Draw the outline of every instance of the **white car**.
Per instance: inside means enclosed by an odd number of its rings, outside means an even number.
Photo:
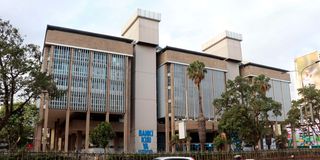
[[[194,158],[190,157],[185,157],[174,156],[170,157],[158,157],[152,160],[194,160]]]

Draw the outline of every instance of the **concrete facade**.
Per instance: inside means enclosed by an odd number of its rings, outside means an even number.
[[[122,36],[132,39],[138,42],[134,48],[134,66],[132,72],[133,72],[134,84],[133,96],[134,118],[132,125],[132,140],[134,144],[131,151],[142,153],[150,153],[157,152],[157,122],[156,89],[156,47],[159,43],[159,30],[160,14],[146,11],[138,9],[136,13],[129,21],[123,31]]]
[[[207,136],[207,149],[212,149],[212,142],[217,130],[217,125],[214,108],[211,104],[213,100],[221,95],[225,89],[226,81],[240,75],[247,77],[264,74],[272,79],[272,85],[284,91],[279,95],[269,92],[270,96],[284,104],[283,113],[288,111],[290,95],[287,87],[290,81],[289,75],[285,70],[252,63],[243,63],[241,45],[242,35],[227,31],[207,42],[203,47],[203,52],[167,46],[163,48],[159,47],[159,25],[161,18],[160,14],[139,9],[128,22],[122,30],[122,37],[117,37],[55,26],[48,26],[46,32],[43,53],[43,60],[42,71],[52,75],[57,84],[58,88],[67,91],[62,97],[57,99],[49,99],[45,92],[41,96],[39,109],[40,115],[40,122],[36,130],[35,151],[67,151],[82,150],[87,151],[92,145],[89,140],[89,133],[95,126],[104,121],[110,122],[117,136],[108,148],[113,152],[128,152],[151,153],[162,151],[168,152],[176,150],[169,144],[173,136],[178,133],[178,123],[183,121],[186,125],[186,129],[192,138],[188,149],[197,150],[197,113],[197,91],[192,81],[188,78],[186,69],[189,64],[196,60],[203,61],[208,71],[201,85],[206,122]]]

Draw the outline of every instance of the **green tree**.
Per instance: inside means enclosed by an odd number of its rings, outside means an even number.
[[[292,140],[293,148],[297,148],[296,138],[295,134],[295,130],[300,127],[300,110],[299,108],[300,102],[293,100],[292,102],[292,106],[290,110],[289,110],[287,114],[287,118],[284,123],[287,125],[290,125],[292,137]]]
[[[97,126],[90,132],[90,139],[92,143],[92,144],[96,145],[101,148],[104,148],[105,154],[106,152],[106,148],[111,140],[115,137],[115,134],[110,123],[106,122],[102,122]]]
[[[315,85],[309,85],[302,88],[298,89],[298,94],[299,94],[301,98],[294,102],[296,103],[295,105],[302,107],[302,112],[305,124],[312,128],[313,132],[316,134],[314,127],[318,127],[316,128],[320,129],[320,121],[319,123],[320,117],[320,90],[318,89],[316,89]]]
[[[0,100],[2,104],[3,102],[4,112],[0,118],[0,130],[6,125],[12,116],[19,115],[25,107],[29,106],[30,102],[34,99],[38,98],[41,93],[46,92],[51,96],[56,96],[58,92],[54,82],[52,80],[51,76],[47,75],[47,73],[41,71],[41,52],[39,51],[39,47],[33,44],[23,44],[23,39],[18,30],[11,25],[8,21],[4,21],[0,18]],[[17,102],[17,106],[13,105]]]
[[[28,143],[32,143],[32,137],[34,133],[34,127],[38,120],[38,114],[37,109],[35,105],[28,105],[28,106],[22,109],[19,113],[14,115],[10,117],[7,124],[0,131],[0,139],[8,144],[10,150],[15,150],[19,148],[24,148]],[[0,111],[0,115],[3,116],[4,112],[4,111],[3,107]],[[21,104],[17,103],[13,105],[15,109],[17,107]]]
[[[171,137],[171,142],[170,140],[171,148],[172,146],[174,151],[172,152],[175,152],[178,144],[178,148],[179,146],[179,145],[181,142],[179,138],[179,136],[180,135],[176,134],[175,135]]]
[[[226,90],[221,96],[221,98],[216,99],[213,103],[217,110],[218,114],[221,118],[219,122],[219,129],[227,134],[227,138],[232,133],[237,133],[240,139],[247,144],[255,146],[259,144],[260,139],[268,133],[270,123],[269,118],[269,113],[271,112],[277,116],[281,115],[280,108],[281,110],[281,104],[275,101],[271,98],[266,96],[266,92],[270,89],[269,79],[263,75],[259,75],[258,77],[248,78],[239,77],[241,76],[236,77],[234,81],[228,80],[227,83]]]
[[[174,134],[176,135],[172,136],[170,143],[171,147],[173,147],[175,152],[176,148],[179,150],[177,151],[182,151],[183,149],[183,144],[186,144],[187,150],[188,153],[190,150],[191,141],[192,139],[190,135],[188,133],[187,136],[183,139],[179,139],[179,134]]]
[[[223,137],[222,137],[220,133],[219,135],[215,137],[213,143],[216,148],[218,151],[222,151],[225,145],[227,145],[227,140]]]
[[[301,108],[303,121],[302,120],[302,125],[305,127],[303,131],[305,131],[309,137],[311,132],[317,136],[319,136],[317,132],[315,131],[320,129],[320,90],[315,87],[317,86],[313,85],[308,85],[298,89],[298,94],[302,97],[295,101],[293,101],[293,106],[296,106],[297,110]],[[298,123],[298,115],[294,115],[296,116],[292,118]],[[294,114],[298,114],[298,111],[294,111],[297,113]],[[311,128],[311,130],[307,129],[305,128]],[[302,126],[298,126],[296,127],[300,127]]]
[[[205,67],[204,63],[197,60],[190,64],[187,69],[187,73],[190,79],[192,79],[198,90],[199,104],[198,126],[199,138],[200,144],[200,148],[202,152],[205,150],[204,143],[205,145],[206,139],[206,133],[205,118],[203,112],[201,90],[201,82],[204,78],[207,71],[205,68]]]

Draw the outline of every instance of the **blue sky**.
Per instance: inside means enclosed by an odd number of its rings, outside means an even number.
[[[228,0],[221,1],[211,0],[157,0],[153,1],[143,0],[96,0],[92,1],[84,0],[57,0],[53,1],[37,0],[0,0],[1,7],[0,12],[0,18],[11,21],[14,26],[18,27],[25,37],[26,42],[34,43],[42,46],[43,42],[46,25],[48,24],[89,31],[117,36],[120,36],[122,28],[137,8],[149,10],[161,13],[162,17],[160,24],[160,45],[163,47],[167,45],[199,51],[202,44],[216,35],[226,30],[234,31],[243,35],[242,47],[244,60],[285,69],[290,70],[294,70],[294,58],[305,54],[315,50],[320,50],[320,1],[316,0],[310,0],[306,1],[300,0]]]

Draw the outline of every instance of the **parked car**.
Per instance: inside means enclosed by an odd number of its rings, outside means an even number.
[[[194,158],[190,157],[185,157],[174,156],[170,157],[158,157],[152,160],[194,160]]]

